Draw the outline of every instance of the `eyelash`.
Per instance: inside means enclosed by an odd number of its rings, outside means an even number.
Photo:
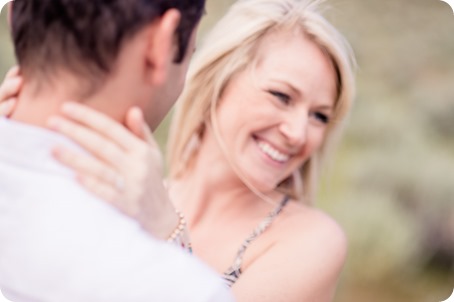
[[[267,91],[272,95],[279,99],[282,103],[287,104],[289,103],[291,99],[290,96],[284,93],[278,91],[272,90]]]
[[[287,105],[288,104],[289,104],[291,100],[290,96],[284,93],[278,91],[272,90],[267,91],[272,95],[279,99],[279,101]],[[319,112],[315,112],[314,115],[317,120],[324,124],[328,124],[330,121],[330,120],[329,116],[323,113]]]
[[[328,116],[324,114],[319,112],[315,112],[314,115],[316,119],[317,119],[324,124],[328,124],[329,122],[329,118]]]

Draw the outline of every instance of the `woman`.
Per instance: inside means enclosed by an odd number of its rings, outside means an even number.
[[[343,38],[319,13],[319,2],[288,0],[245,0],[237,2],[211,32],[192,64],[186,86],[174,116],[169,141],[169,194],[176,208],[184,214],[195,254],[224,276],[238,301],[331,301],[346,254],[346,240],[342,231],[333,220],[312,206],[321,162],[345,119],[352,103],[354,87],[350,50]],[[101,129],[96,126],[96,119],[107,119],[89,108],[73,106],[62,111],[69,126],[58,130],[92,150],[113,142],[120,150],[123,142],[108,135],[108,128]],[[106,199],[122,197],[128,189],[107,177],[105,171],[115,170],[106,154],[96,161],[96,168],[87,167],[84,156],[61,150],[56,154],[57,158],[80,173],[86,179],[96,179],[96,182],[83,182],[88,188]],[[94,142],[76,132],[82,128],[100,137]],[[131,171],[116,169],[127,180]],[[3,100],[12,95],[4,85]],[[178,228],[172,234],[174,238],[182,238]],[[136,163],[139,159],[130,159],[125,155],[124,159]],[[108,121],[103,126],[114,125],[113,121]],[[9,86],[20,86],[19,80]],[[181,216],[180,226],[186,224]],[[140,203],[133,200],[129,206]],[[139,114],[136,121],[142,122]]]

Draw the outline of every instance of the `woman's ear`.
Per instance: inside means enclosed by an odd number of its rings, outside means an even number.
[[[152,28],[149,35],[149,41],[146,53],[147,64],[153,69],[150,72],[150,80],[156,85],[164,84],[167,80],[169,69],[173,63],[178,47],[176,36],[176,31],[180,23],[181,15],[179,11],[175,9],[169,9],[157,20],[151,24]]]

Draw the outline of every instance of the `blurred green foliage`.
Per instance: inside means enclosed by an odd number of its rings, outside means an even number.
[[[349,257],[339,289],[336,301],[436,302],[447,299],[454,286],[454,17],[448,4],[437,0],[328,0],[327,17],[344,33],[353,46],[358,60],[358,95],[352,115],[336,157],[326,171],[319,198],[319,206],[335,218],[345,229],[350,242]],[[4,10],[0,24],[0,77],[14,63]],[[207,15],[202,22],[199,42],[203,43],[203,36],[231,4],[233,0],[208,0]],[[158,140],[164,145],[169,119],[158,130]]]
[[[446,300],[454,286],[454,55],[454,14],[446,3],[432,0],[395,1],[389,0],[345,0],[331,2],[332,9],[327,12],[330,20],[344,33],[352,44],[358,60],[358,95],[351,119],[334,165],[328,172],[321,193],[321,206],[333,215],[345,229],[350,240],[350,253],[337,301],[412,301],[425,302]]]

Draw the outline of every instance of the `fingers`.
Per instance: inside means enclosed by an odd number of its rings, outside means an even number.
[[[138,108],[136,107],[131,107],[126,114],[125,124],[128,129],[138,137],[143,140],[145,140],[145,134],[143,130],[142,123],[143,119],[142,115],[142,111]]]
[[[16,66],[11,67],[8,71],[5,76],[5,80],[9,78],[19,76],[20,74],[20,67],[18,65],[14,65]]]
[[[95,158],[90,157],[61,146],[53,149],[53,156],[62,164],[75,171],[78,176],[78,181],[93,193],[99,197],[106,200],[106,201],[113,202],[117,200],[119,195],[124,191],[124,179],[114,171]]]
[[[158,146],[150,129],[144,119],[143,113],[140,108],[136,107],[132,107],[127,113],[126,120],[126,125],[128,129],[141,139],[147,142],[154,147],[158,147]]]
[[[107,116],[88,107],[77,103],[65,103],[62,107],[62,113],[69,118],[89,128],[94,130],[99,134],[109,139],[114,143],[126,150],[130,150],[136,147],[138,143],[138,139],[133,135],[124,127],[121,124]]]
[[[86,175],[79,175],[77,179],[79,183],[83,186],[89,191],[97,196],[101,199],[109,203],[113,206],[118,210],[130,217],[137,219],[140,208],[138,204],[129,204],[127,196],[123,194],[119,194],[117,189],[110,185],[95,177],[90,176]]]
[[[104,183],[98,179],[94,177],[88,176],[84,176],[80,175],[77,179],[78,179],[79,183],[84,186],[87,190],[91,192],[101,199],[109,203],[114,204],[118,201],[118,192],[111,186]]]
[[[20,78],[20,70],[18,66],[14,66],[9,70],[5,76],[4,82],[0,85],[0,116],[10,116],[13,112],[17,102],[17,98],[16,98],[19,93],[22,86],[23,81],[21,76]]]
[[[22,77],[18,76],[8,76],[7,74],[4,81],[0,87],[0,102],[3,102],[12,98],[15,98],[19,93],[22,86],[23,81]]]
[[[48,123],[48,127],[68,137],[78,144],[87,151],[102,161],[118,169],[123,165],[125,154],[123,150],[106,138],[82,125],[76,123],[63,117],[54,116],[49,119]]]
[[[63,117],[53,117],[47,122],[50,128],[68,137],[94,156],[94,157],[68,150],[64,151],[60,149],[55,151],[55,156],[60,162],[76,172],[80,183],[88,190],[100,198],[106,201],[130,217],[138,217],[138,213],[147,205],[152,213],[162,213],[162,204],[154,202],[157,191],[155,186],[150,192],[149,184],[162,182],[162,157],[159,149],[151,146],[155,142],[144,121],[142,113],[139,108],[133,108],[126,119],[126,124],[133,133],[113,120],[82,105],[72,104],[65,107]],[[147,143],[138,137],[150,137],[151,143]],[[166,199],[158,194],[161,200]],[[108,132],[117,132],[114,135]]]
[[[3,102],[0,101],[0,117],[4,116],[9,117],[13,112],[18,99],[15,98],[11,98]]]

